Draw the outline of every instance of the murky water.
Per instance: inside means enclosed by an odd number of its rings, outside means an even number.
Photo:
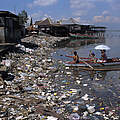
[[[106,104],[108,104],[112,106],[116,106],[119,102],[120,90],[120,71],[116,71],[100,72],[102,71],[92,73],[87,71],[84,71],[84,72],[79,69],[71,69],[74,78],[82,76],[82,82],[83,86],[80,86],[84,92],[84,93],[88,93],[94,95],[94,96],[102,98]],[[96,55],[96,57],[100,58],[100,51],[96,50],[94,50],[94,47],[101,44],[105,44],[109,46],[111,48],[108,52],[107,50],[107,56],[110,57],[120,57],[120,44],[119,46],[120,40],[120,32],[112,31],[107,31],[105,37],[105,39],[98,42],[99,41],[95,41],[91,43],[80,45],[80,40],[69,41],[68,43],[63,44],[57,48],[56,47],[56,51],[53,55],[54,58],[58,60],[66,61],[70,61],[72,59],[70,58],[65,57],[66,53],[68,55],[73,55],[73,53],[75,50],[77,51],[79,56],[82,57],[87,57],[89,53],[90,50],[94,51]],[[88,85],[86,86],[88,87],[84,87],[84,84]]]

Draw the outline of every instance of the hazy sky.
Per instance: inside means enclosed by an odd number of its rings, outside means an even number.
[[[63,19],[63,18],[67,19],[68,18],[74,18],[82,24],[92,24],[105,26],[109,28],[115,28],[119,29],[120,27],[120,0],[0,0],[0,10],[8,10],[17,14],[21,11],[24,10],[26,10],[27,11],[29,16],[30,16],[35,20],[40,20],[45,18],[46,17],[50,17],[54,20]]]

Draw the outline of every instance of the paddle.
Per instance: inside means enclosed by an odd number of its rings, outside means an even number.
[[[91,65],[79,58],[80,62],[81,61],[94,70],[94,69]]]
[[[79,59],[92,59],[88,57],[89,58],[82,57],[79,57]],[[65,55],[65,57],[72,57],[74,56],[69,56]],[[62,56],[64,55],[59,55]]]

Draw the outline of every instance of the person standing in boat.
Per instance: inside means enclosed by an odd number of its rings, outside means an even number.
[[[73,58],[73,61],[69,63],[74,64],[79,63],[79,57],[76,51],[74,51],[74,56],[70,56],[64,55],[67,57]]]
[[[107,57],[106,52],[105,50],[101,50],[101,58],[103,61],[107,61]]]

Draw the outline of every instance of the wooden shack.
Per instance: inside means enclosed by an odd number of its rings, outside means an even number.
[[[0,11],[0,44],[3,43],[1,44],[8,43],[17,43],[20,38],[21,38],[22,28],[20,24],[19,23],[19,17],[16,15],[8,11]]]

